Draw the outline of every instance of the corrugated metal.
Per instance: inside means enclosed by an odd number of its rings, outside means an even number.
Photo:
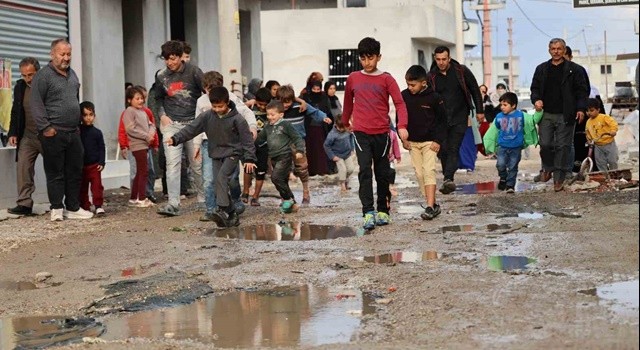
[[[58,38],[68,38],[67,0],[0,0],[0,57],[12,59],[12,80],[14,84],[20,77],[18,64],[23,57],[30,56],[37,58],[43,66],[50,60],[49,54],[51,41]]]

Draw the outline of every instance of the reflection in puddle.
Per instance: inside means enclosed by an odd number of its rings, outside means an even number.
[[[297,241],[320,240],[342,238],[361,236],[370,233],[361,228],[356,228],[345,226],[323,225],[318,225],[299,222],[281,222],[277,224],[267,224],[242,227],[236,227],[221,229],[209,229],[206,233],[217,237],[249,240],[270,241]]]
[[[0,281],[0,289],[16,291],[21,291],[38,289],[36,285],[34,283],[25,281]]]
[[[216,347],[259,347],[314,346],[325,344],[349,342],[361,324],[358,315],[376,312],[372,296],[353,290],[307,286],[300,287],[287,287],[266,291],[239,291],[199,300],[191,304],[153,311],[139,312],[125,317],[109,319],[105,323],[107,331],[103,339],[112,340],[124,339],[129,337],[162,338],[169,333],[176,339],[192,339],[207,343],[214,343]]]
[[[465,225],[460,225],[444,226],[439,228],[439,233],[456,232],[478,232],[487,231],[492,232],[498,230],[507,230],[513,227],[509,224],[490,224],[483,226],[475,226],[471,224],[467,224]]]
[[[445,226],[440,228],[440,232],[442,233],[451,232],[472,232],[474,229],[474,225],[468,224],[470,225],[459,225]]]
[[[471,195],[469,194],[484,194],[497,193],[504,192],[497,189],[498,182],[490,181],[488,182],[484,182],[458,185],[454,193]],[[535,184],[524,182],[518,181],[516,182],[515,191],[517,192],[521,192],[538,190],[546,188],[544,184]]]
[[[0,319],[0,349],[38,349],[50,346],[66,344],[81,341],[83,337],[98,337],[103,333],[104,329],[101,323],[97,322],[92,318],[67,318],[59,316],[34,316],[32,317],[17,317]]]
[[[639,301],[639,279],[634,280],[618,282],[597,287],[596,292],[598,297],[606,301],[613,311],[619,314],[638,317]]]
[[[430,260],[436,260],[442,257],[435,251],[416,252],[406,251],[399,251],[393,253],[370,256],[368,256],[357,258],[358,260],[362,260],[366,262],[378,264],[395,263],[412,263],[425,261]]]
[[[499,271],[522,270],[526,270],[528,265],[532,263],[536,263],[537,259],[524,256],[490,256],[488,259],[488,269],[492,271]]]
[[[543,218],[543,214],[541,213],[535,212],[532,212],[528,213],[519,213],[517,214],[518,218],[531,219],[541,219]]]

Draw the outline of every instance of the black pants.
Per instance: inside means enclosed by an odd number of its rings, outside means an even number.
[[[50,137],[46,137],[41,134],[39,136],[43,151],[43,164],[47,182],[47,190],[51,209],[61,209],[65,207],[70,211],[76,211],[80,208],[79,199],[83,168],[83,163],[84,151],[82,142],[78,131],[71,132],[57,131],[56,135]]]
[[[282,199],[287,200],[293,199],[293,194],[289,186],[289,175],[292,170],[292,153],[288,153],[276,157],[271,159],[272,168],[271,178],[272,182],[276,188],[280,195]]]
[[[234,157],[226,157],[228,158],[217,159],[213,159],[213,174],[215,181],[216,202],[218,207],[225,208],[233,208],[230,194],[230,183],[238,165],[238,158]]]
[[[373,182],[374,173],[377,185],[377,211],[382,212],[389,213],[389,209],[387,205],[387,199],[389,195],[389,174],[390,166],[388,156],[388,152],[390,148],[390,139],[388,133],[371,135],[362,132],[354,131],[356,147],[356,156],[358,161],[359,169],[358,177],[359,183],[359,197],[361,201],[363,214],[374,211]]]
[[[444,180],[454,180],[454,175],[459,165],[459,152],[465,134],[468,127],[467,123],[452,125],[447,127],[446,139],[438,155],[440,159],[444,176]]]
[[[539,138],[540,152],[543,168],[545,171],[553,173],[554,182],[559,182],[564,181],[566,173],[570,171],[569,160],[571,149],[574,139],[573,137],[575,125],[566,123],[563,114],[553,114],[545,112],[539,124]]]

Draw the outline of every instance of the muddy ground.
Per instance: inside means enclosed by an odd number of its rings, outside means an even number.
[[[201,212],[193,198],[183,201],[183,216],[169,218],[159,217],[153,208],[127,208],[127,189],[106,190],[107,216],[84,221],[49,222],[49,214],[0,221],[0,280],[6,288],[0,288],[0,349],[9,348],[15,338],[8,325],[23,316],[59,315],[69,317],[94,317],[109,329],[109,323],[140,311],[190,302],[202,295],[221,297],[240,290],[272,293],[275,287],[326,288],[330,298],[352,298],[351,292],[362,293],[362,310],[339,316],[359,319],[358,327],[347,335],[347,343],[318,345],[321,349],[537,348],[639,348],[639,319],[635,289],[636,307],[617,307],[599,297],[598,288],[609,283],[638,280],[638,188],[602,193],[553,193],[552,184],[534,187],[531,179],[540,164],[535,150],[530,159],[521,162],[521,191],[512,195],[504,193],[438,195],[444,213],[432,222],[419,219],[421,199],[407,155],[398,171],[398,197],[392,202],[392,225],[377,228],[370,234],[327,240],[302,241],[314,232],[303,233],[300,241],[286,241],[286,231],[279,242],[222,238],[212,223],[198,221]],[[216,344],[219,334],[187,341],[174,326],[163,326],[132,339],[125,329],[103,344],[91,336],[83,342],[62,347],[77,349],[197,349],[213,346],[308,348],[320,342],[305,342],[286,325],[274,326],[264,319],[259,329],[267,328],[294,342],[272,343],[256,340]],[[342,194],[329,176],[312,178],[312,204],[284,219],[311,224],[359,227],[361,221],[356,186],[350,193]],[[273,186],[267,185],[261,207],[250,207],[241,217],[241,229],[254,225],[277,224],[281,219]],[[495,160],[480,158],[475,172],[455,175],[459,185],[496,179]],[[491,256],[523,256],[536,260],[533,264],[517,269],[492,270]],[[411,262],[393,261],[383,254],[409,251],[425,257]],[[240,309],[230,307],[226,315],[249,312],[251,302],[242,303]],[[49,272],[51,276],[38,283],[34,279],[38,272]],[[11,282],[32,283],[33,288],[16,288]],[[239,321],[237,328],[252,327],[255,321]],[[294,323],[304,324],[308,317],[306,310]],[[632,167],[637,180],[637,162],[627,162],[626,166]],[[542,213],[522,218],[517,213]],[[293,185],[295,194],[300,195],[300,184]]]

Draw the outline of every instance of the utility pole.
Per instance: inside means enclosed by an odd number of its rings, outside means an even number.
[[[608,101],[609,94],[608,91],[608,81],[607,52],[607,40],[606,29],[604,32],[604,63],[605,83],[605,102]]]
[[[509,87],[509,91],[514,91],[513,76],[513,59],[512,50],[513,46],[512,33],[512,23],[513,21],[511,17],[507,18],[508,26],[508,53],[509,75],[509,81],[508,83]]]
[[[483,83],[488,86],[492,86],[492,67],[491,32],[491,17],[489,7],[489,0],[483,0],[483,18],[482,35],[483,57],[483,70],[484,78]]]

